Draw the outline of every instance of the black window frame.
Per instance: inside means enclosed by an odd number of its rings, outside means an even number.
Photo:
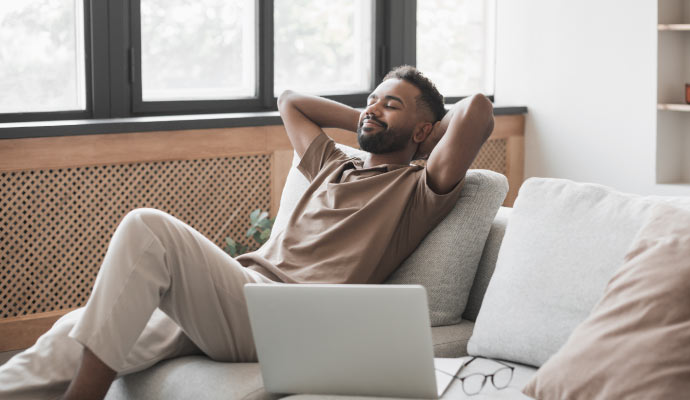
[[[264,113],[276,110],[276,98],[273,92],[274,57],[273,52],[273,22],[274,0],[255,0],[257,20],[257,46],[256,72],[257,97],[246,99],[218,100],[157,101],[142,101],[141,92],[140,0],[84,0],[84,18],[86,97],[86,109],[82,111],[71,111],[0,114],[0,123],[43,122],[66,120],[78,120],[88,123],[99,121],[112,125],[114,120],[175,115],[246,113]],[[371,88],[375,87],[389,70],[396,66],[405,64],[416,65],[416,16],[417,0],[373,0],[373,37],[372,56],[373,70]],[[323,96],[355,107],[364,107],[369,91],[361,93]],[[447,103],[458,101],[464,97],[445,97]],[[7,129],[0,126],[0,137],[8,137],[2,131]]]
[[[142,101],[141,51],[141,29],[140,6],[141,0],[130,0],[130,30],[131,44],[129,53],[132,112],[137,115],[172,114],[216,113],[227,112],[248,112],[271,108],[272,104],[271,96],[267,96],[268,89],[273,87],[273,0],[255,0],[255,11],[256,19],[255,29],[257,41],[257,48],[255,60],[255,73],[257,78],[255,84],[257,96],[253,97],[219,100],[150,101]]]
[[[0,113],[0,123],[11,122],[21,122],[51,120],[59,120],[82,119],[90,118],[93,112],[92,107],[93,102],[92,71],[90,67],[92,63],[93,57],[91,50],[93,40],[90,33],[92,29],[91,8],[91,2],[85,0],[83,6],[84,30],[84,52],[85,94],[85,110],[49,111],[9,113]]]

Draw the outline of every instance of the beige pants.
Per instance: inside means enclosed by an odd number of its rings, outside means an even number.
[[[16,356],[0,367],[0,399],[44,399],[55,398],[62,394],[75,374],[81,358],[83,346],[87,347],[109,366],[121,375],[142,370],[164,359],[188,354],[205,353],[214,360],[243,362],[256,361],[256,353],[250,328],[243,291],[244,284],[250,282],[273,282],[260,274],[245,268],[193,228],[169,215],[155,209],[137,209],[127,215],[114,233],[90,298],[85,307],[66,314],[30,348]]]

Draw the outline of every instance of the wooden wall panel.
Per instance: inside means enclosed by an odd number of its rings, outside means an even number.
[[[182,220],[223,248],[226,236],[249,243],[250,249],[258,246],[243,236],[250,225],[247,217],[254,208],[269,210],[271,203],[271,164],[269,154],[192,160],[166,161],[6,172],[0,173],[0,196],[3,210],[0,216],[0,279],[2,290],[0,301],[0,319],[82,306],[86,301],[112,235],[124,215],[136,208],[154,208],[162,210]]]

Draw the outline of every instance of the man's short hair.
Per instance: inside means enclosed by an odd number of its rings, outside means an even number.
[[[444,105],[444,99],[436,87],[434,83],[413,66],[404,65],[395,68],[386,74],[383,80],[394,78],[409,82],[420,90],[421,95],[417,97],[417,106],[426,109],[432,113],[435,122],[442,119],[446,112]]]

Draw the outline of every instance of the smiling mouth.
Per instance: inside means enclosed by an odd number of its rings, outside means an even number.
[[[387,128],[387,124],[375,118],[371,117],[363,119],[361,125],[363,127],[367,124],[378,126],[383,128]]]

